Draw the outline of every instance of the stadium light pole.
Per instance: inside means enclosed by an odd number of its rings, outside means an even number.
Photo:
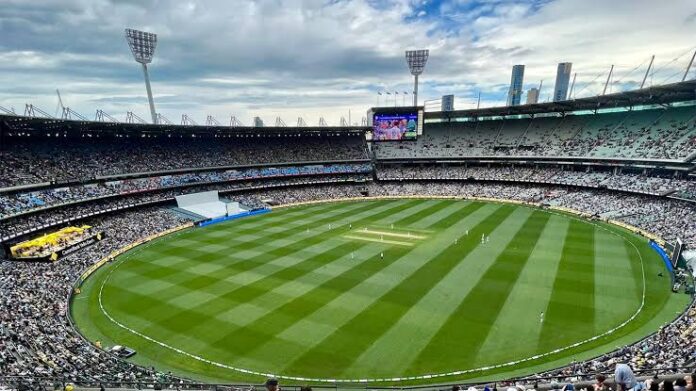
[[[142,65],[152,120],[153,124],[157,124],[158,122],[151,89],[148,71],[147,64],[151,63],[157,43],[157,34],[131,29],[125,29],[125,35],[130,48],[135,60]]]
[[[429,52],[428,48],[423,50],[414,50],[406,51],[405,54],[406,60],[411,74],[414,76],[413,105],[417,107],[418,85],[418,77],[423,71],[429,56]]]

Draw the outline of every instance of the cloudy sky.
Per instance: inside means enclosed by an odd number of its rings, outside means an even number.
[[[377,91],[399,91],[397,102],[401,106],[404,92],[413,89],[404,58],[405,49],[430,48],[430,58],[421,80],[421,101],[454,93],[456,108],[472,108],[481,90],[483,106],[504,104],[513,64],[526,64],[525,90],[544,80],[541,100],[551,95],[557,62],[570,61],[577,76],[576,97],[599,94],[611,64],[616,65],[611,91],[634,88],[639,84],[651,55],[656,54],[655,69],[647,82],[652,85],[679,81],[695,47],[696,4],[694,0],[309,0],[191,0],[0,0],[0,106],[22,111],[28,101],[54,115],[57,107],[56,89],[60,90],[65,105],[92,119],[98,107],[121,120],[129,109],[147,120],[148,109],[141,69],[133,60],[123,36],[125,26],[155,32],[160,40],[150,70],[157,111],[177,123],[184,112],[201,124],[209,114],[226,124],[232,114],[248,125],[254,115],[271,124],[278,115],[291,125],[301,116],[311,125],[322,116],[335,125],[342,116],[357,121],[378,99]]]

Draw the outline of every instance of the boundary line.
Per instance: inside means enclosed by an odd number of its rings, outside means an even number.
[[[210,360],[164,343],[129,327],[113,318],[104,308],[102,299],[104,286],[115,270],[131,257],[125,256],[120,262],[111,269],[100,285],[98,299],[100,310],[112,323],[127,331],[159,346],[204,363],[221,368],[246,374],[290,380],[315,382],[320,383],[366,383],[389,382],[399,382],[417,380],[425,380],[466,374],[509,367],[557,354],[603,338],[612,334],[632,322],[642,311],[645,305],[646,285],[644,261],[642,255],[635,244],[624,236],[598,224],[572,215],[560,213],[549,209],[542,209],[548,213],[588,223],[619,237],[630,243],[640,258],[643,281],[641,303],[638,309],[626,320],[617,326],[602,333],[567,346],[555,349],[551,351],[504,363],[488,366],[454,371],[403,377],[381,378],[346,379],[312,378],[257,371],[233,366]],[[522,203],[508,202],[529,207],[538,207],[538,206]],[[491,200],[497,202],[506,202],[503,200]],[[415,197],[411,197],[427,199],[428,197]],[[453,196],[446,198],[458,199]]]

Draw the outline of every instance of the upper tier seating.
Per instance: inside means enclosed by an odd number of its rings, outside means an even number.
[[[320,136],[309,135],[301,137],[286,137],[180,138],[117,138],[113,137],[76,139],[47,138],[43,139],[26,139],[8,138],[0,150],[0,188],[54,181],[59,182],[90,179],[101,176],[183,169],[273,163],[367,159],[366,144],[362,135]]]
[[[612,112],[600,114],[570,114],[564,117],[548,117],[488,120],[472,122],[427,123],[423,134],[416,141],[396,143],[375,143],[374,150],[378,159],[401,158],[451,158],[493,156],[525,156],[611,158],[685,160],[696,148],[696,107],[678,107],[674,108]]]

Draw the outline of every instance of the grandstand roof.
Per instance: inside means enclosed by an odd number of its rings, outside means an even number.
[[[368,126],[326,126],[286,127],[266,126],[262,127],[244,126],[225,126],[153,124],[70,120],[41,117],[30,117],[4,114],[0,114],[0,134],[11,132],[23,132],[29,135],[39,135],[51,132],[66,132],[70,134],[96,133],[107,134],[143,134],[188,135],[192,134],[229,135],[281,135],[290,136],[302,134],[362,133],[372,128]],[[425,112],[425,119],[471,118],[480,117],[519,115],[532,115],[546,113],[563,113],[577,111],[630,107],[638,105],[655,105],[696,100],[696,80],[650,87],[642,89],[558,102],[552,102],[515,106],[496,107],[446,112]],[[389,110],[413,109],[396,107]]]
[[[517,115],[531,115],[545,113],[562,113],[575,111],[598,110],[646,105],[666,104],[696,100],[696,79],[687,81],[635,90],[559,102],[552,102],[512,106],[496,107],[446,112],[441,111],[425,113],[425,119],[464,118]]]
[[[106,122],[58,119],[54,118],[18,116],[12,115],[0,115],[0,129],[4,135],[10,132],[21,132],[27,135],[43,135],[54,132],[65,132],[69,135],[74,135],[87,133],[104,134],[136,134],[169,135],[174,136],[195,134],[248,136],[263,135],[268,136],[277,135],[294,136],[302,134],[320,134],[324,135],[354,133],[362,133],[370,127],[358,126],[311,126],[301,127],[289,126],[285,127],[275,126],[254,127],[250,126],[221,126],[164,124],[158,125],[138,123]]]

